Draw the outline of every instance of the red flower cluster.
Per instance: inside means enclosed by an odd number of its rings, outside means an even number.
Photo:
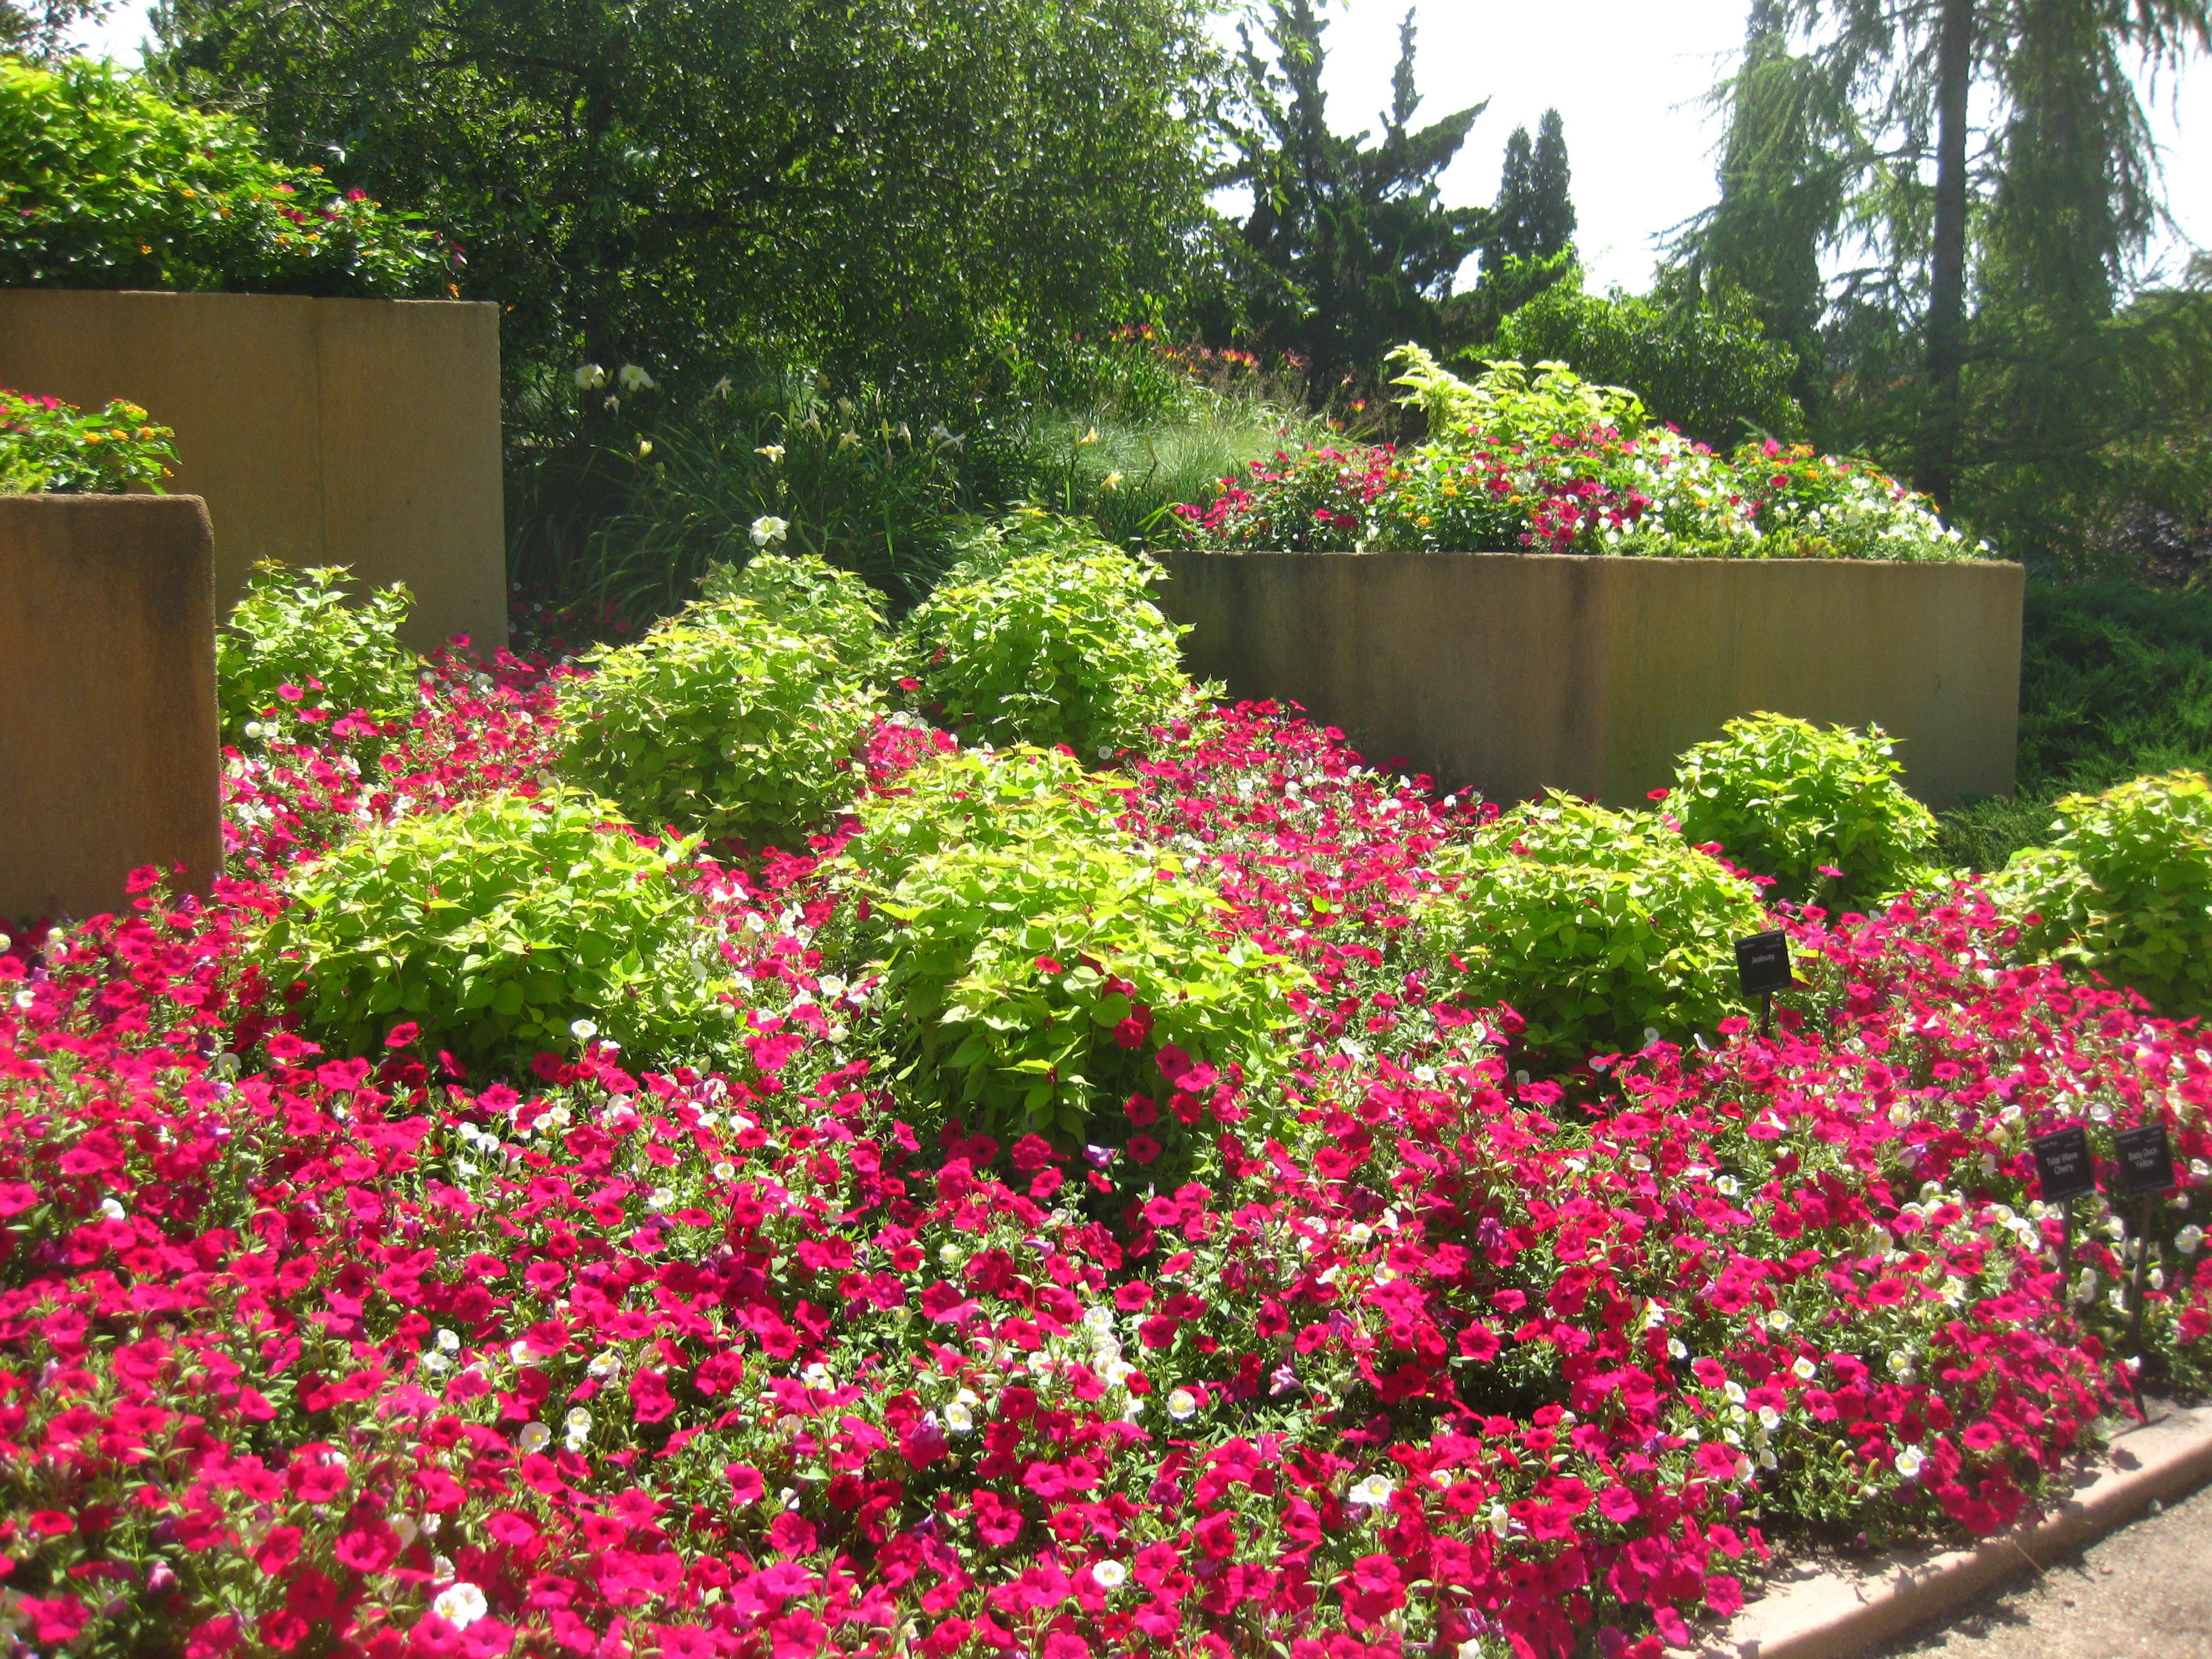
[[[1304,966],[1291,1082],[1261,1100],[1170,1048],[1119,1150],[916,1130],[902,1080],[878,1070],[870,971],[843,958],[837,836],[747,870],[702,869],[725,957],[744,976],[747,1066],[730,1075],[648,1070],[601,1044],[541,1059],[527,1089],[442,1077],[400,1024],[380,1061],[328,1060],[241,963],[248,935],[284,899],[258,879],[15,945],[0,960],[0,1613],[33,1642],[119,1652],[626,1656],[1250,1654],[1650,1655],[1735,1607],[1778,1538],[2005,1523],[2126,1389],[2113,1356],[2124,1243],[2098,1217],[2061,1281],[2025,1140],[2057,1121],[2169,1123],[2188,1179],[2151,1231],[2150,1372],[2202,1385],[2212,1293],[2190,1237],[2212,1188],[2212,1053],[2118,994],[2005,964],[2005,929],[1969,889],[1936,908],[1790,924],[1814,988],[1767,1042],[1732,1024],[1714,1050],[1664,1045],[1534,1081],[1510,1011],[1472,1009],[1405,967],[1400,944],[1438,849],[1485,810],[1363,769],[1337,733],[1251,705],[1164,730],[1122,793],[1126,827],[1177,852],[1224,896],[1223,928]],[[360,779],[335,747],[234,771],[240,864],[264,879],[363,815],[428,811],[532,777],[547,753],[544,676],[509,661],[484,674],[443,665],[386,776]],[[870,741],[868,775],[884,784],[951,739],[887,724]]]

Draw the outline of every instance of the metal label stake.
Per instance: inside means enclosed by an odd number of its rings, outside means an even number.
[[[1761,1007],[1759,1032],[1762,1038],[1771,1038],[1772,1029],[1773,997],[1777,993],[1791,988],[1794,983],[1787,934],[1777,929],[1739,939],[1734,943],[1741,993],[1747,1001],[1758,1000]]]
[[[2084,1125],[2070,1124],[2030,1141],[2039,1186],[2044,1201],[2058,1207],[2062,1225],[2059,1256],[2060,1273],[2070,1295],[2072,1275],[2072,1200],[2096,1190],[2095,1170]]]

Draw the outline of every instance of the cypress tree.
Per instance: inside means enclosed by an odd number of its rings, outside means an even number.
[[[1534,258],[1548,258],[1568,247],[1578,222],[1570,195],[1571,173],[1560,114],[1554,107],[1546,111],[1540,123],[1529,171],[1528,222]]]
[[[1321,80],[1327,56],[1315,0],[1271,0],[1267,31],[1273,59],[1264,58],[1247,33],[1242,51],[1251,120],[1235,134],[1240,158],[1217,182],[1249,185],[1254,204],[1239,233],[1236,264],[1248,325],[1267,348],[1302,354],[1317,389],[1376,373],[1383,350],[1399,341],[1434,336],[1439,304],[1449,296],[1456,272],[1480,242],[1489,216],[1479,209],[1444,209],[1436,181],[1458,153],[1486,101],[1416,129],[1415,27],[1410,9],[1401,26],[1401,52],[1380,143],[1331,131]]]

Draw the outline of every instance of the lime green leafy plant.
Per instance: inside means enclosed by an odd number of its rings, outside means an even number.
[[[616,800],[638,823],[674,825],[714,838],[788,842],[818,825],[856,792],[855,750],[882,706],[877,694],[841,661],[831,639],[779,624],[751,598],[696,601],[631,645],[598,650],[586,659],[593,672],[563,686],[560,708],[566,730],[562,768],[571,780]]]
[[[1456,890],[1425,902],[1419,951],[1448,969],[1471,1001],[1508,1004],[1527,1022],[1522,1040],[1561,1063],[1599,1051],[1640,1049],[1648,1030],[1680,1041],[1743,1010],[1735,980],[1733,942],[1767,926],[1756,888],[1685,842],[1653,813],[1612,811],[1557,793],[1516,808],[1438,857],[1438,871],[1457,879]]]
[[[1153,605],[1150,587],[1160,577],[1156,563],[1110,547],[1091,526],[1030,511],[981,531],[936,592],[908,617],[903,645],[921,702],[955,730],[997,743],[1064,744],[1087,756],[1140,746],[1189,690],[1178,655],[1181,630]]]
[[[257,567],[216,641],[217,681],[224,742],[235,745],[266,737],[320,738],[320,733],[298,729],[302,714],[319,723],[359,712],[380,726],[409,719],[417,706],[422,660],[399,641],[397,632],[414,603],[405,586],[398,584],[365,593],[358,604],[349,602],[343,566],[296,569],[269,562]],[[356,752],[372,752],[382,744],[380,735],[363,733],[356,741]]]
[[[177,460],[172,429],[153,423],[146,409],[124,400],[111,401],[103,410],[89,414],[53,398],[29,396],[0,388],[0,494],[61,493],[120,494],[137,488],[160,494],[162,480]]]
[[[1829,906],[1863,907],[1928,880],[1936,827],[1931,812],[1904,790],[1892,743],[1878,726],[1863,732],[1838,726],[1824,730],[1802,720],[1765,713],[1727,722],[1722,738],[1694,746],[1680,758],[1668,804],[1692,844],[1719,843],[1729,861],[1776,880],[1775,896]]]
[[[1041,1133],[1066,1143],[1127,1144],[1145,1161],[1185,1133],[1170,1110],[1127,1118],[1119,1109],[1131,1093],[1158,1103],[1171,1098],[1166,1067],[1188,1080],[1177,1058],[1229,1077],[1232,1058],[1245,1062],[1244,1083],[1255,1082],[1291,1014],[1287,997],[1298,977],[1289,965],[1244,942],[1224,944],[1213,937],[1223,902],[1174,854],[1146,848],[1115,825],[1117,779],[1090,776],[1064,755],[1022,747],[994,754],[959,752],[919,769],[901,790],[874,795],[860,809],[865,831],[847,848],[845,877],[869,902],[862,948],[873,953],[908,1062],[908,1080],[921,1101],[995,1133]]]
[[[689,887],[695,842],[646,842],[621,823],[611,804],[558,790],[536,799],[493,795],[450,814],[403,817],[367,830],[286,877],[293,902],[264,932],[256,955],[275,986],[304,985],[300,1010],[322,1043],[342,1054],[380,1054],[395,1025],[415,1024],[424,1048],[449,1051],[471,1068],[513,1071],[542,1051],[568,1051],[589,1034],[617,1041],[633,1060],[663,1061],[710,1054],[733,1029],[723,996],[732,982]]]
[[[741,566],[712,566],[702,582],[702,595],[708,600],[749,600],[765,620],[793,633],[813,636],[827,642],[839,664],[856,677],[872,681],[884,677],[891,641],[884,626],[884,602],[879,592],[856,575],[832,566],[816,554],[761,551]]]
[[[1988,884],[1993,899],[2023,921],[2021,945],[2026,952],[2089,969],[2140,992],[2164,1014],[2181,1018],[2212,1016],[2212,784],[2202,772],[2177,770],[2131,781],[2098,795],[2069,794],[2057,803],[2057,835],[2050,845],[2021,850]]]

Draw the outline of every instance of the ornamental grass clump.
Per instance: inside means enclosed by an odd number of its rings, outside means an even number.
[[[999,754],[960,753],[929,763],[861,805],[862,833],[846,848],[849,882],[869,905],[860,946],[874,954],[914,1091],[937,1122],[956,1118],[997,1134],[1036,1133],[1065,1145],[1121,1146],[1139,1164],[1151,1164],[1200,1126],[1242,1119],[1239,1089],[1273,1071],[1273,1034],[1291,1020],[1287,994],[1300,978],[1269,951],[1242,939],[1217,940],[1228,907],[1183,858],[1146,846],[1115,823],[1126,780],[1088,776],[1066,756],[1025,747]]]
[[[1182,633],[1153,604],[1151,589],[1161,574],[1152,561],[1112,548],[1086,525],[1024,511],[972,537],[962,559],[908,618],[902,643],[919,702],[963,735],[1000,744],[1066,744],[1085,757],[1144,746],[1150,729],[1167,719],[1188,690],[1177,647]]]
[[[1437,856],[1438,872],[1458,879],[1455,891],[1425,902],[1419,954],[1449,970],[1471,1002],[1507,1004],[1527,1023],[1521,1039],[1559,1064],[1607,1050],[1639,1050],[1655,1036],[1681,1041],[1743,1011],[1735,981],[1733,942],[1768,925],[1755,887],[1682,840],[1653,813],[1613,811],[1554,792],[1540,802],[1519,806]]]
[[[2132,781],[2099,795],[2069,794],[2057,804],[2056,835],[2050,845],[2021,850],[1987,884],[1993,900],[2021,921],[2021,947],[2036,956],[2094,971],[2110,981],[2138,991],[2161,1012],[2177,1019],[2212,1016],[2212,783],[2201,773],[2179,770]]]
[[[255,567],[242,596],[216,637],[216,672],[223,740],[232,745],[300,740],[325,727],[356,757],[378,751],[418,709],[423,661],[399,641],[398,631],[413,605],[412,595],[401,583],[367,592],[355,604],[346,592],[344,567],[325,567],[299,570],[269,562]]]
[[[1892,742],[1877,726],[1863,732],[1837,725],[1826,730],[1794,718],[1764,713],[1726,722],[1722,738],[1692,747],[1680,758],[1667,805],[1692,845],[1717,844],[1731,863],[1775,879],[1774,897],[1863,908],[1927,879],[1937,829],[1932,813],[1905,791]]]
[[[644,1062],[706,1058],[732,1031],[722,996],[731,981],[692,890],[694,842],[657,842],[634,833],[611,803],[559,790],[536,799],[498,793],[448,814],[404,817],[368,829],[285,878],[292,901],[260,934],[254,955],[273,986],[301,988],[295,1008],[324,1048],[342,1055],[380,1056],[397,1026],[425,1053],[449,1052],[471,1071],[518,1076],[541,1053],[567,1054],[596,1035]]]
[[[696,600],[630,645],[598,649],[585,659],[591,672],[563,687],[561,714],[568,731],[561,764],[568,779],[612,799],[639,824],[678,826],[712,839],[788,843],[823,822],[857,790],[856,750],[881,706],[878,694],[842,660],[833,639],[775,621],[753,598]]]

